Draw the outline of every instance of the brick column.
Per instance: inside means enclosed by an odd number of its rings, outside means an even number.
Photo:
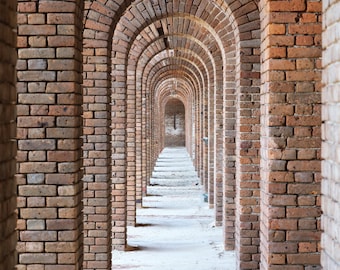
[[[320,260],[319,250],[320,230],[320,136],[320,94],[321,18],[321,2],[301,0],[291,1],[261,1],[261,51],[262,55],[261,140],[261,269],[310,269],[318,267]]]
[[[15,31],[16,25],[16,15],[17,1],[13,0],[7,0],[0,3],[0,96],[0,147],[1,149],[0,162],[0,238],[1,247],[0,248],[0,269],[6,269],[10,270],[15,269],[16,259],[15,255],[16,241],[17,236],[15,231],[16,225],[16,185],[14,177],[16,168],[16,163],[15,159],[16,153],[16,144],[15,140],[16,134],[15,116],[16,90],[16,73],[15,69],[17,57],[16,50],[16,35]]]
[[[111,252],[111,188],[110,180],[111,176],[111,167],[110,120],[111,116],[110,111],[110,83],[108,77],[110,63],[107,46],[100,45],[96,43],[98,40],[90,38],[92,33],[91,30],[84,30],[84,48],[83,52],[84,60],[83,76],[84,78],[83,101],[83,117],[84,121],[83,142],[84,170],[83,184],[84,222],[84,269],[107,269],[111,263],[111,257],[109,253]],[[97,47],[95,51],[92,47]]]
[[[223,96],[224,91],[223,89],[223,85],[222,83],[216,87],[214,95],[214,124],[215,128],[214,141],[214,187],[214,202],[215,218],[215,222],[217,226],[221,226],[223,222],[223,176],[224,152],[224,143],[223,145],[224,137],[223,133],[224,129],[224,121],[223,107],[224,103]]]
[[[208,91],[207,95],[208,103],[208,108],[207,135],[208,139],[207,152],[207,174],[208,196],[208,203],[210,208],[214,208],[214,190],[215,188],[214,183],[215,185],[214,176],[214,167],[215,145],[215,128],[214,130],[215,124],[214,113],[215,105],[214,94],[215,90],[212,86]]]
[[[18,235],[19,269],[40,269],[51,270],[61,269],[65,270],[82,268],[82,204],[81,139],[81,93],[82,75],[81,38],[83,9],[79,1],[20,1],[18,7],[18,48],[19,61],[18,66],[18,130],[18,193],[19,199],[18,208]]]
[[[112,131],[112,180],[112,244],[114,249],[124,250],[126,246],[127,207],[127,173],[126,171],[127,167],[126,160],[127,156],[126,149],[126,142],[127,138],[126,125],[127,114],[126,110],[127,106],[126,101],[126,89],[125,76],[121,74],[119,61],[123,61],[120,59],[114,59],[112,65],[112,78],[113,82],[112,89],[112,104],[111,109],[112,125],[111,123]],[[114,44],[113,47],[118,45]]]
[[[235,142],[235,123],[236,119],[235,96],[235,83],[231,80],[235,78],[232,73],[229,82],[228,88],[224,89],[224,99],[223,97],[224,105],[224,132],[225,136],[223,141],[225,153],[224,154],[224,161],[223,166],[224,170],[223,175],[223,196],[224,200],[223,204],[223,208],[224,236],[224,242],[226,250],[233,250],[235,247],[235,185],[236,187],[235,174],[236,173],[235,164],[236,159],[235,156],[236,152],[235,151],[236,147]]]
[[[323,157],[322,168],[322,208],[323,212],[322,219],[322,227],[323,231],[321,245],[322,249],[321,262],[323,269],[340,269],[339,251],[340,239],[338,238],[340,226],[340,212],[338,211],[340,202],[340,198],[337,194],[339,193],[339,182],[340,162],[338,153],[339,149],[339,131],[340,125],[339,121],[340,103],[339,94],[340,89],[339,72],[340,54],[335,52],[340,50],[340,42],[335,38],[335,34],[339,32],[340,20],[339,3],[331,2],[326,2],[323,6],[323,18],[324,22],[323,35],[323,79],[324,86],[322,90],[323,110],[323,125],[322,132],[323,146],[322,153]]]

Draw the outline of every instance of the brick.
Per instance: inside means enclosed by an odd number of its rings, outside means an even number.
[[[44,24],[46,23],[44,14],[29,14],[28,17],[28,23],[31,24]]]
[[[19,149],[24,150],[52,150],[56,149],[55,141],[53,140],[46,140],[40,139],[38,140],[31,140],[19,141],[18,145]]]
[[[309,171],[311,170],[315,171],[319,171],[321,170],[320,166],[321,167],[320,161],[289,161],[287,165],[287,169],[291,171]]]
[[[78,155],[78,151],[49,151],[47,157],[49,161],[53,161],[64,162],[77,160],[79,159]]]
[[[287,232],[287,240],[302,241],[319,241],[320,239],[321,232],[311,231],[291,231]]]
[[[56,27],[52,25],[21,25],[18,27],[18,31],[19,35],[55,35],[56,33]]]
[[[43,127],[43,128],[47,127],[54,126],[55,121],[53,117],[44,116],[40,117],[28,116],[20,116],[22,117],[18,117],[18,127],[27,127],[36,128]],[[24,145],[28,144],[23,142],[22,144]]]
[[[314,264],[318,265],[320,260],[320,255],[318,254],[293,254],[291,255],[287,255],[287,260],[289,264],[310,264],[308,265]]]
[[[284,243],[281,242],[277,243],[272,243],[269,245],[273,253],[289,253],[287,254],[297,253],[298,247],[296,243]]]
[[[39,12],[52,13],[57,13],[62,12],[66,13],[71,12],[71,13],[75,11],[76,6],[75,3],[69,3],[50,1],[44,1],[46,2],[39,3]]]
[[[38,81],[38,82],[42,80],[45,81],[52,81],[56,80],[56,73],[52,71],[21,71],[17,73],[18,75],[18,79],[22,81]],[[40,100],[40,99],[36,101],[40,102],[38,104],[44,103]]]
[[[47,138],[71,138],[78,137],[79,135],[79,129],[73,128],[47,128]]]
[[[295,219],[288,220],[281,219],[283,220],[278,219],[274,219],[270,221],[270,229],[279,230],[296,230],[297,228],[297,220]]]
[[[27,220],[27,230],[31,231],[36,230],[40,231],[45,230],[45,224],[44,220]]]
[[[51,47],[58,47],[57,52],[58,55],[61,56],[60,54],[66,52],[62,52],[60,49],[60,47],[73,47],[76,45],[76,41],[73,36],[51,36],[49,37],[48,38],[48,45]],[[62,61],[60,60],[54,60],[57,61]],[[74,55],[74,50],[73,52],[73,57]],[[72,64],[71,68],[73,66]]]
[[[288,190],[288,194],[314,194],[312,195],[320,194],[320,185],[318,184],[310,185],[312,184],[289,184],[288,187],[287,192]]]
[[[39,253],[43,252],[43,245],[42,243],[32,242],[26,242],[26,252],[36,253],[37,252],[41,252]]]
[[[46,243],[45,248],[45,252],[50,253],[56,252],[61,253],[70,253],[78,251],[76,250],[77,248],[75,244],[71,242],[57,242],[55,243]]]
[[[23,104],[54,104],[55,102],[55,96],[52,94],[20,94],[19,97],[19,102],[21,102]]]
[[[76,224],[73,220],[69,219],[60,219],[56,220],[49,220],[46,222],[47,226],[47,230],[71,230],[76,229]],[[74,244],[70,243],[68,245],[72,246]],[[54,243],[55,245],[57,244],[55,243]],[[59,246],[58,244],[57,246]]]
[[[288,51],[288,57],[291,58],[299,58],[308,57],[312,58],[321,57],[321,52],[320,48],[288,48],[287,53]]]
[[[40,264],[51,264],[56,263],[56,254],[20,254],[19,257],[19,263],[26,264],[33,264],[31,263]]]
[[[32,47],[38,48],[42,48],[46,47],[47,41],[46,36],[30,36],[28,39],[28,44]],[[24,44],[23,43],[20,47],[29,47],[27,45],[25,46],[24,45]],[[25,38],[26,43],[27,43],[27,40]],[[35,52],[37,51],[36,49]],[[48,56],[47,58],[49,58]]]
[[[270,200],[270,204],[274,206],[278,206],[289,205],[293,206],[297,204],[296,199],[297,199],[296,196],[292,195],[275,195],[277,196],[273,196]]]
[[[53,198],[48,198],[46,199],[47,205],[47,207],[74,207],[76,203],[72,197],[51,197]]]
[[[55,56],[55,50],[51,48],[38,48],[40,49],[32,48],[29,48],[25,49],[21,49],[18,51],[18,55],[20,59],[31,59],[38,58],[36,59],[50,58],[54,58]]]
[[[47,173],[56,172],[56,164],[52,162],[26,162],[21,164],[20,165],[20,169],[18,170],[22,173]]]
[[[36,12],[36,3],[32,2],[20,2],[22,3],[18,3],[18,11],[21,12]]]
[[[30,184],[40,184],[44,183],[44,174],[28,174],[27,177],[27,183]]]
[[[39,241],[37,242],[44,241],[55,241],[57,240],[57,236],[56,232],[50,231],[26,231],[24,232],[20,232],[20,236],[21,240],[26,241]]]
[[[305,208],[291,208],[287,209],[287,217],[291,218],[304,217],[319,217],[320,215],[321,210],[317,208],[303,207]]]

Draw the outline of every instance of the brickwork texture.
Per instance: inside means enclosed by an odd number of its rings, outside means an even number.
[[[339,145],[338,137],[339,133],[339,117],[337,116],[340,110],[340,100],[337,94],[340,88],[339,69],[340,55],[336,52],[340,47],[340,41],[336,36],[340,28],[340,24],[339,3],[327,2],[323,4],[323,46],[322,65],[323,69],[322,80],[323,85],[322,94],[323,111],[322,118],[323,123],[322,128],[322,139],[323,143],[322,152],[322,193],[321,204],[323,213],[321,225],[323,232],[321,240],[321,247],[322,251],[321,262],[323,269],[340,269],[340,260],[339,255],[340,241],[338,237],[340,230],[340,216],[339,212],[340,198],[338,195],[339,189],[339,180],[338,173],[340,172]]]
[[[16,154],[16,144],[15,140],[16,134],[16,126],[15,122],[16,112],[16,82],[15,71],[17,56],[15,48],[16,46],[16,36],[15,32],[17,20],[16,19],[16,11],[17,1],[1,1],[0,4],[0,154],[0,244],[0,269],[5,269],[12,270],[16,264],[16,256],[15,252],[17,239],[15,230],[16,224],[16,184],[15,180],[16,164],[15,160]]]
[[[129,250],[127,226],[137,226],[136,211],[142,204],[156,159],[164,147],[180,142],[190,154],[202,184],[202,193],[208,194],[208,206],[214,209],[216,226],[222,226],[225,250],[236,250],[237,269],[299,270],[340,269],[339,246],[339,145],[339,47],[340,15],[337,1],[302,0],[280,1],[196,0],[151,1],[93,0],[0,0],[0,269],[36,270],[111,269],[111,253],[112,249]],[[181,132],[174,143],[174,133]]]

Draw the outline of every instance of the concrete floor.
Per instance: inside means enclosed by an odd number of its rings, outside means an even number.
[[[222,228],[214,226],[213,210],[204,202],[202,189],[189,156],[184,148],[166,148],[160,155],[148,189],[148,196],[143,199],[143,208],[137,210],[137,227],[128,227],[128,244],[132,250],[127,252],[113,251],[113,269],[164,270],[231,270],[236,269],[234,252],[224,251],[223,246],[223,235]]]

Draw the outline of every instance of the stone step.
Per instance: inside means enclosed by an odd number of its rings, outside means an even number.
[[[177,187],[192,186],[199,185],[199,179],[196,172],[191,159],[185,148],[165,148],[161,154],[160,154],[150,180],[150,186],[167,187]]]
[[[176,172],[172,171],[160,171],[156,172],[153,172],[152,177],[153,178],[163,178],[167,179],[176,178],[193,178],[197,177],[197,173],[194,171],[180,171]]]
[[[155,167],[154,172],[170,172],[174,171],[178,172],[193,171],[194,171],[195,168],[194,167],[190,165],[186,166],[174,166],[170,165],[172,166],[161,166]]]
[[[150,181],[150,185],[161,186],[190,186],[195,185],[199,183],[199,179],[197,177],[195,178],[187,179],[189,178],[181,179],[176,178],[172,179],[153,179],[153,177]]]

